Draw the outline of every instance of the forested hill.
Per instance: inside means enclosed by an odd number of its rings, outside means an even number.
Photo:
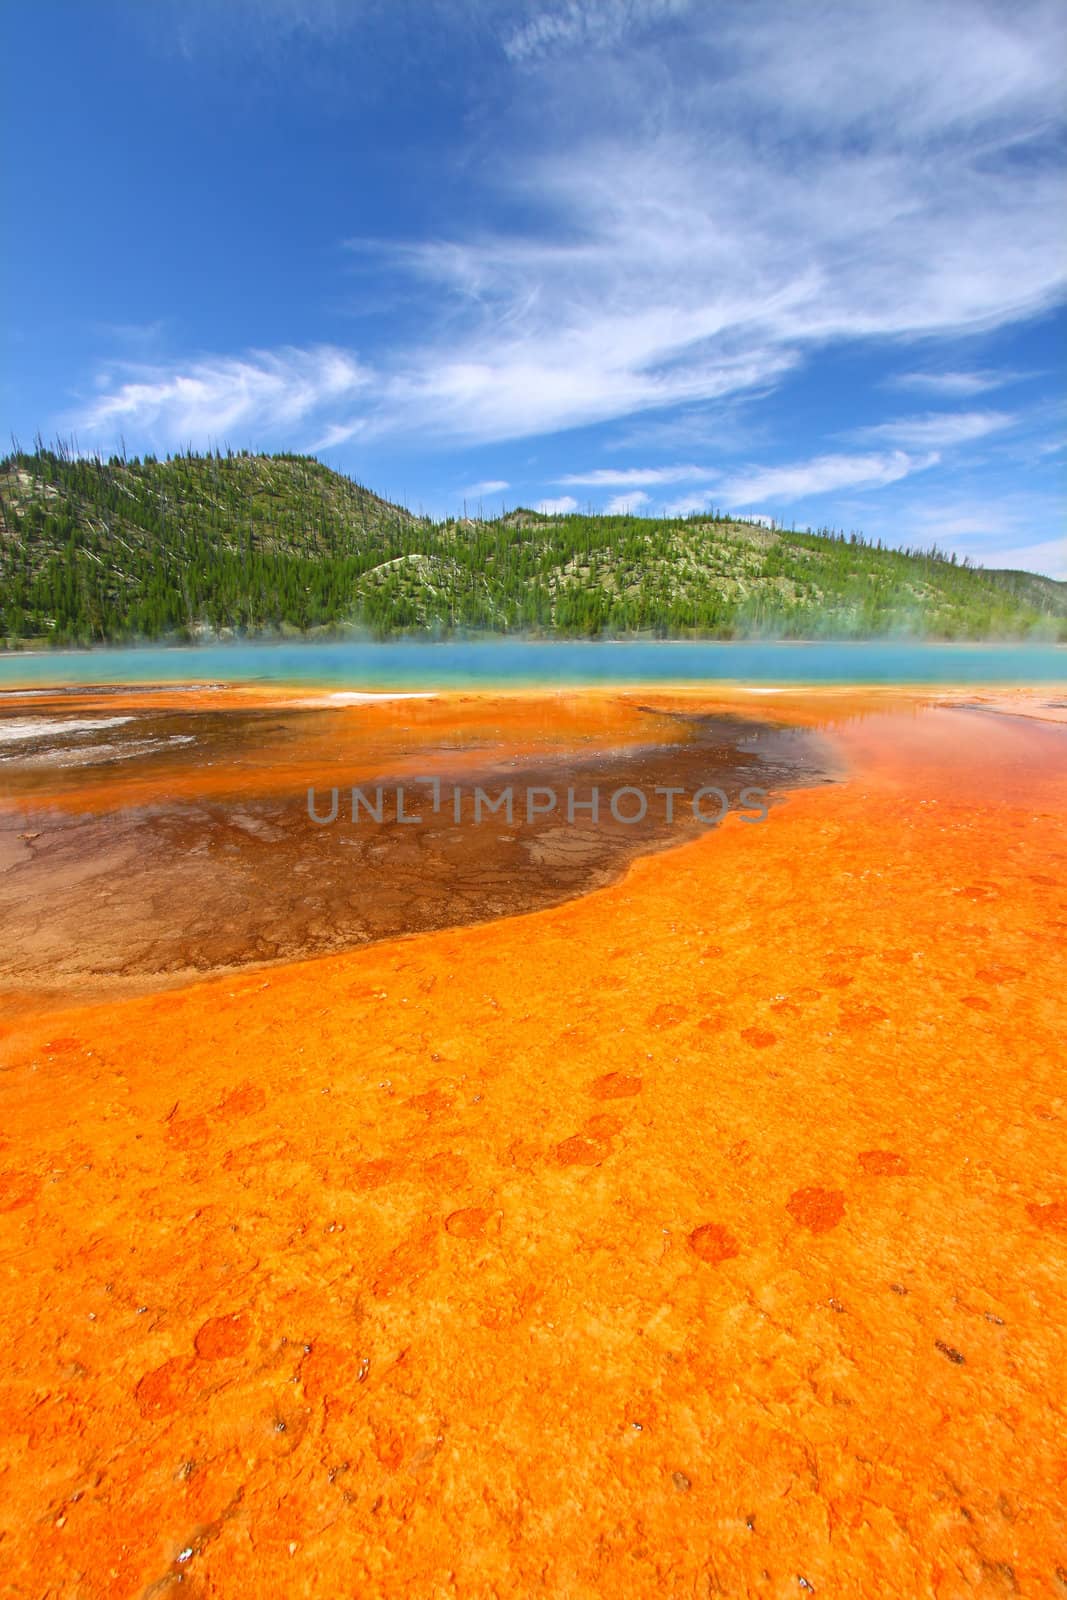
[[[375,635],[504,632],[577,635],[864,637],[903,631],[939,638],[1067,638],[1067,585],[1023,572],[986,573],[933,552],[889,550],[852,536],[773,529],[713,514],[668,521],[619,516],[547,516],[520,510],[494,520],[429,521],[387,502],[308,456],[235,453],[101,461],[41,449],[0,459],[0,642],[10,647],[146,639],[368,630]]]

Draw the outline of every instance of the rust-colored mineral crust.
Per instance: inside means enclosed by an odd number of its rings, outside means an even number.
[[[1067,940],[1067,730],[1032,717],[893,696],[776,696],[772,715],[823,727],[845,767],[843,782],[789,791],[758,827],[731,816],[713,833],[631,862],[615,883],[547,909],[64,1010],[13,993],[0,1039],[0,1332],[3,1338],[0,1560],[7,1594],[97,1600],[119,1597],[564,1597],[568,1600],[703,1600],[709,1596],[1052,1596],[1066,1593],[1067,1073],[1062,1036]]]

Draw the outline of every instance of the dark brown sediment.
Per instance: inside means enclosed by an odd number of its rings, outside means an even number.
[[[814,732],[765,725],[751,718],[629,704],[607,745],[582,732],[559,745],[500,741],[486,725],[440,729],[413,721],[398,740],[337,738],[336,760],[326,758],[331,712],[297,706],[147,709],[120,723],[99,710],[75,708],[80,721],[101,723],[66,738],[53,727],[4,747],[9,809],[0,813],[0,919],[5,929],[0,976],[10,1004],[151,989],[213,972],[332,953],[394,936],[474,923],[546,907],[612,882],[634,857],[676,845],[708,829],[693,813],[692,797],[703,788],[721,789],[731,809],[758,816],[760,798],[741,798],[749,788],[777,796],[790,787],[827,780],[829,759]],[[362,808],[352,821],[352,791],[357,785],[371,802],[382,789],[382,822]],[[495,802],[510,788],[513,818],[482,803],[475,821],[475,788]],[[320,825],[309,816],[309,788],[319,816],[328,816],[337,791],[337,820]],[[717,816],[723,803],[713,794],[700,803],[705,818]],[[440,783],[436,812],[431,788],[412,780],[425,774]],[[406,812],[420,822],[398,820],[396,798],[402,785]],[[392,722],[411,720],[411,707],[394,707]],[[33,705],[20,713],[26,729],[40,712]],[[587,806],[594,786],[600,793],[595,821]]]

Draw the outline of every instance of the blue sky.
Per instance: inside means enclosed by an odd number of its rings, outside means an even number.
[[[1067,12],[1046,0],[836,0],[723,0],[439,0],[41,0],[6,9],[2,90],[4,127],[3,435],[76,436],[80,449],[166,452],[186,445],[308,450],[379,491],[436,515],[517,505],[667,512],[712,506],[956,551],[988,565],[1019,565],[1065,577],[1064,350],[1067,241],[1063,154]]]

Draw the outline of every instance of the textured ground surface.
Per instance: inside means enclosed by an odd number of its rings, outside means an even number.
[[[775,714],[821,723],[849,770],[845,783],[791,792],[759,828],[730,819],[716,833],[633,863],[620,882],[554,909],[122,1001],[51,1012],[11,1005],[0,1046],[0,1330],[3,1339],[0,1557],[9,1594],[31,1596],[589,1597],[1066,1595],[1067,1078],[1062,1039],[1067,913],[1067,731],[1049,721],[831,693],[775,699]]]

